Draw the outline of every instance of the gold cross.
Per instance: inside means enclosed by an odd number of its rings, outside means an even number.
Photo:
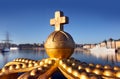
[[[55,31],[63,31],[63,24],[67,24],[68,22],[68,18],[64,16],[63,17],[63,12],[59,11],[56,11],[55,14],[55,18],[54,18],[50,20],[50,24],[51,26],[55,26]]]

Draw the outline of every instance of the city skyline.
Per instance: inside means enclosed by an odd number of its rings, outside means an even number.
[[[13,40],[13,43],[18,43],[16,44],[25,43],[41,43],[46,40],[50,33],[54,31],[54,26],[50,26],[50,19],[53,18],[54,18],[54,12],[58,10],[60,10],[64,12],[64,15],[69,17],[69,24],[65,24],[64,27],[65,28],[64,30],[70,34],[72,34],[71,35],[76,43],[82,43],[80,44],[89,43],[97,43],[110,38],[117,39],[119,39],[120,37],[120,30],[119,32],[120,26],[120,9],[119,0],[114,1],[112,0],[102,0],[98,1],[94,0],[75,0],[77,1],[69,0],[52,1],[42,0],[16,0],[4,0],[0,1],[0,41],[5,39],[5,35],[7,31],[8,32],[10,33],[10,39]]]

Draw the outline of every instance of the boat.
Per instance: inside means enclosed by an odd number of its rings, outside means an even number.
[[[10,48],[6,47],[1,50],[3,52],[9,52],[10,50]]]
[[[91,51],[89,52],[115,52],[115,48],[103,47],[101,47],[97,45],[89,50]]]
[[[6,39],[2,41],[4,41],[4,42],[1,48],[1,52],[9,52],[10,50],[10,43],[8,43],[12,40],[9,40],[9,33],[7,31],[6,35]]]
[[[19,50],[19,48],[17,47],[10,47],[10,51],[13,50]]]
[[[115,55],[115,48],[103,47],[98,46],[100,45],[96,45],[96,46],[90,49],[90,53],[93,55],[94,55],[98,58],[102,56],[103,57],[109,55]]]

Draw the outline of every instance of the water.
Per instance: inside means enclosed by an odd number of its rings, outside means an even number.
[[[11,61],[15,59],[16,58],[27,58],[36,60],[40,60],[44,58],[47,58],[48,57],[45,52],[46,51],[41,51],[27,50],[21,50],[17,51],[13,51],[2,53],[0,51],[0,68],[2,68],[6,63]]]
[[[89,63],[102,64],[103,65],[108,64],[112,66],[116,65],[120,66],[120,54],[110,55],[102,54],[104,55],[99,56],[89,53],[78,52],[74,52],[72,56],[73,57],[83,62]],[[12,51],[5,53],[0,53],[0,68],[2,68],[6,63],[11,61],[16,58],[27,58],[36,60],[40,60],[44,58],[47,58],[48,57],[46,53],[44,52],[46,51],[41,51],[27,50],[21,50],[17,51]]]

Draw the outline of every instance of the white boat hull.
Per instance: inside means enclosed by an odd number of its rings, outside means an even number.
[[[90,53],[98,58],[102,58],[100,57],[106,58],[106,56],[111,56],[115,55],[115,49],[113,48],[100,47],[93,47],[95,48],[90,49]]]
[[[10,50],[18,50],[20,48],[16,47],[10,47]]]

